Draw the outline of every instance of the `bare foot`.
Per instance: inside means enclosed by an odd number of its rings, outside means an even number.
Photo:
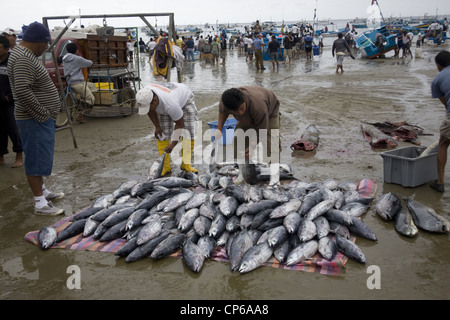
[[[23,161],[19,160],[17,160],[12,164],[11,168],[19,168],[23,166]]]

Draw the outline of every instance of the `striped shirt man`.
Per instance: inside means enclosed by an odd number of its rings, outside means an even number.
[[[11,52],[8,64],[8,72],[15,103],[15,116],[16,120],[25,120],[33,118],[37,121],[43,123],[51,118],[55,121],[60,109],[60,101],[58,92],[47,71],[36,55],[30,50],[18,44]]]

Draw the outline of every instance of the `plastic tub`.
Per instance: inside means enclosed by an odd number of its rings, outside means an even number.
[[[231,119],[227,119],[222,129],[222,139],[218,142],[223,145],[227,145],[232,143],[234,137],[234,133],[237,122],[237,120],[233,118]],[[211,139],[214,143],[214,133],[215,131],[218,127],[218,121],[213,121],[207,123],[211,130],[211,135],[212,135]]]
[[[437,153],[433,153],[419,158],[419,155],[427,148],[423,147],[416,147],[412,146],[389,151],[381,153],[383,160],[384,182],[398,184],[407,187],[415,187],[437,179]]]

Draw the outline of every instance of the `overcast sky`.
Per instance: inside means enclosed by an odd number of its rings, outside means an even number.
[[[225,1],[207,0],[169,0],[163,1],[141,0],[114,1],[94,0],[60,1],[46,0],[18,0],[9,1],[0,21],[0,31],[8,27],[17,29],[34,21],[42,22],[42,17],[71,15],[80,13],[85,15],[152,13],[174,12],[175,25],[192,25],[217,24],[250,23],[257,20],[264,21],[294,21],[313,20],[315,7],[319,20],[366,18],[371,14],[371,0],[281,0],[273,1],[251,0],[229,0]],[[407,18],[411,16],[433,16],[450,14],[449,0],[378,0],[384,18],[393,16]],[[129,19],[114,18],[106,20],[108,25],[118,27],[131,27],[145,25],[139,18]],[[169,20],[162,18],[147,18],[152,25],[166,26]],[[93,24],[102,24],[102,20],[91,20],[81,21],[86,26]],[[64,26],[64,21],[54,21],[49,27],[57,25]],[[79,19],[74,24],[79,25]]]

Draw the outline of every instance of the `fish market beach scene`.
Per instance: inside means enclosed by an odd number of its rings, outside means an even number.
[[[441,51],[449,51],[447,21],[450,11],[446,2],[408,4],[408,9],[393,2],[369,0],[349,16],[323,0],[318,0],[299,8],[287,1],[256,13],[238,12],[225,8],[228,18],[205,10],[182,15],[184,3],[173,6],[135,4],[117,11],[91,5],[45,10],[25,20],[17,16],[0,30],[12,29],[19,45],[26,27],[36,20],[49,28],[52,40],[49,48],[40,58],[62,98],[56,126],[52,175],[44,178],[47,187],[65,196],[51,202],[65,213],[51,216],[35,215],[33,197],[23,167],[12,168],[15,158],[10,139],[0,172],[0,300],[160,300],[197,302],[208,301],[233,301],[242,304],[253,301],[348,300],[449,300],[450,258],[450,168],[445,169],[445,192],[439,192],[429,186],[437,179],[437,143],[445,111],[441,102],[432,97],[431,84],[439,72],[434,59]],[[268,163],[261,155],[266,150],[259,144],[250,162],[237,163],[233,148],[241,136],[234,116],[228,117],[219,140],[212,141],[218,127],[220,99],[226,90],[248,86],[269,89],[279,100],[280,160]],[[171,83],[184,83],[192,92],[198,114],[197,130],[188,167],[184,140],[171,150],[169,171],[167,161],[170,151],[161,147],[162,140],[155,137],[155,127],[146,112],[140,115],[137,93],[150,86],[169,88]],[[69,42],[78,44],[78,54],[95,61],[85,76],[96,85],[94,105],[79,102],[80,96],[67,86],[61,63]],[[273,35],[281,53],[273,61],[265,51],[262,69],[244,47],[250,35],[261,35],[266,44]],[[180,41],[214,38],[227,40],[216,62],[211,53],[199,50],[197,40],[190,57]],[[340,33],[350,49],[343,56],[343,72],[339,72],[334,45]],[[163,61],[157,60],[152,39],[165,43]],[[398,41],[405,30],[412,37],[409,50],[403,51]],[[195,315],[197,310],[175,308],[168,313]],[[288,33],[299,34],[292,49],[286,46]],[[280,183],[271,188],[274,162]],[[311,50],[307,51],[308,34],[312,39]]]

